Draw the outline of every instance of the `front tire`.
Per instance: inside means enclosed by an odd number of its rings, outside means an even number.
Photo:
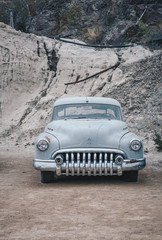
[[[55,181],[55,179],[54,172],[46,171],[41,171],[41,180],[40,178],[41,183],[51,183]]]
[[[137,182],[138,180],[138,171],[125,171],[127,172],[123,172],[123,176],[122,176],[124,181],[131,182]]]

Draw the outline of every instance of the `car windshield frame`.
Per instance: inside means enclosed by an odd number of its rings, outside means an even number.
[[[120,120],[122,121],[123,120],[120,106],[110,104],[92,103],[76,103],[70,104],[72,103],[68,104],[67,104],[55,106],[54,107],[52,115],[52,121],[54,120],[73,119],[97,119]]]

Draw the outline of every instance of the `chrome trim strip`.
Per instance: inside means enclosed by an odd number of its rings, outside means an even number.
[[[108,172],[107,166],[108,168],[107,163],[107,156],[108,158],[107,153],[104,154],[104,159],[105,163],[104,166],[105,170],[104,175],[107,176]]]
[[[86,157],[86,153],[83,153],[83,157],[82,168],[82,176],[85,176],[85,165]]]
[[[120,176],[122,175],[122,169],[121,165],[118,165],[117,170],[117,175]]]
[[[66,157],[66,176],[69,176],[69,154],[67,152]]]
[[[94,153],[94,157],[93,170],[94,174],[92,175],[96,176],[96,165],[97,155],[98,154]]]
[[[102,176],[102,160],[103,159],[99,160],[99,176]]]
[[[74,161],[74,155],[75,154],[71,153],[71,161]]]
[[[113,154],[111,152],[110,157],[110,176],[114,175],[113,174]]]
[[[80,153],[77,153],[77,176],[81,175],[80,174]]]
[[[88,176],[91,176],[91,153],[88,153]]]
[[[71,175],[74,176],[74,155],[75,154],[71,153]]]
[[[80,176],[80,160],[77,160],[77,176]]]
[[[107,153],[116,153],[124,155],[125,159],[126,157],[126,156],[124,152],[120,150],[116,149],[111,148],[113,149],[100,148],[73,148],[75,149],[71,148],[73,149],[65,149],[59,150],[53,153],[52,155],[52,159],[54,159],[55,156],[60,153],[71,153],[71,152],[75,153],[79,152],[80,153],[102,153],[100,152]]]
[[[66,161],[69,161],[69,155],[70,154],[66,153]]]
[[[104,165],[105,170],[104,175],[107,176],[108,175],[108,171],[107,160],[105,160],[105,167]]]
[[[124,159],[123,162],[126,163],[131,163],[131,160],[134,160],[134,159]],[[146,160],[146,158],[141,158],[143,159],[135,159],[135,161],[136,162],[140,162],[144,160]]]
[[[57,176],[61,176],[61,166],[57,166],[56,169],[56,174]]]
[[[72,176],[76,175],[75,174],[75,171],[74,160],[71,162],[72,172]]]

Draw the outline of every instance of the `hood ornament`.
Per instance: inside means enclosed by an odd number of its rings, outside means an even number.
[[[90,136],[87,140],[87,144],[90,145],[92,144],[92,138]]]

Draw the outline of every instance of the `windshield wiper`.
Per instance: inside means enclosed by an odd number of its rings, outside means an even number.
[[[79,117],[69,118],[72,119],[83,119],[88,117],[82,116],[77,116]]]

